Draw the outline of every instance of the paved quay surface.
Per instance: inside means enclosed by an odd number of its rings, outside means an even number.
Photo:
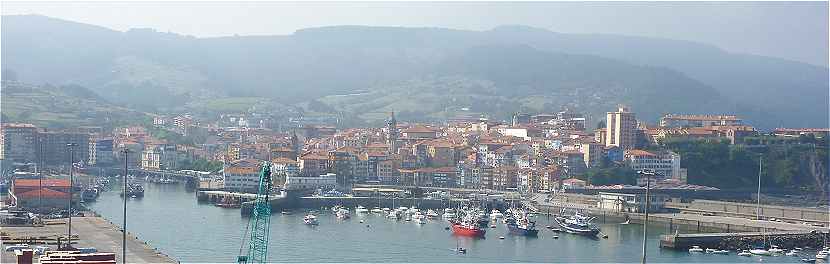
[[[669,218],[693,221],[708,222],[713,222],[725,224],[729,224],[735,226],[749,226],[780,230],[803,231],[817,230],[826,232],[829,229],[825,227],[816,227],[808,225],[782,222],[777,222],[766,220],[756,220],[744,218],[720,216],[707,216],[696,214],[683,214],[661,213],[650,214],[657,217]]]
[[[76,235],[80,238],[77,242],[73,239],[73,247],[94,247],[100,252],[111,252],[115,253],[117,263],[123,263],[122,258],[122,235],[120,228],[99,217],[73,217],[72,222],[72,227],[73,237]],[[155,250],[149,245],[128,233],[126,255],[128,263],[177,263],[177,261]],[[66,235],[67,227],[64,223],[63,224],[49,225],[41,227],[0,227],[1,231],[12,237],[43,236],[49,236]],[[0,255],[0,263],[15,263],[15,257],[13,252],[7,252],[3,251]],[[55,249],[56,245],[49,245],[50,249]],[[0,241],[4,250],[7,245]],[[37,261],[37,255],[34,260]],[[33,247],[36,245],[29,245]]]

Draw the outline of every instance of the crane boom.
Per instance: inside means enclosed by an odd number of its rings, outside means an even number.
[[[264,161],[260,172],[258,190],[253,210],[246,230],[250,230],[250,237],[248,243],[248,250],[247,255],[240,255],[237,259],[238,263],[266,263],[267,255],[267,249],[269,240],[271,208],[269,199],[272,183],[270,175],[271,175],[270,164]],[[243,237],[243,238],[248,234],[244,234]]]

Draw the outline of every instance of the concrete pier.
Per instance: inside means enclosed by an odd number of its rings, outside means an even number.
[[[780,231],[778,232],[758,232],[736,233],[710,233],[688,234],[666,235],[661,236],[660,246],[664,248],[677,249],[687,249],[693,246],[699,246],[702,248],[713,248],[734,250],[741,249],[748,249],[757,244],[766,243],[766,245],[776,245],[782,248],[804,247],[821,248],[828,239],[828,232],[806,231]]]
[[[73,217],[73,236],[72,247],[94,247],[100,252],[110,252],[115,253],[117,263],[124,263],[122,259],[122,233],[120,228],[99,217]],[[39,227],[2,227],[3,239],[0,239],[0,243],[3,248],[7,245],[16,244],[23,239],[34,237],[56,238],[60,236],[65,239],[67,228],[66,224],[50,224]],[[137,238],[135,234],[128,233],[126,255],[128,263],[178,263],[174,259],[156,250],[151,246]],[[0,263],[15,263],[14,253],[3,251],[0,257]],[[51,239],[47,239],[51,249],[55,250],[57,246],[51,243]],[[45,244],[30,244],[31,247]]]

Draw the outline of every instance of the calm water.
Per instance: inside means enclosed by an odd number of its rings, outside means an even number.
[[[452,236],[451,231],[443,230],[448,225],[442,220],[433,220],[424,225],[403,221],[393,221],[380,216],[354,214],[352,219],[341,221],[323,209],[324,214],[319,215],[320,225],[316,227],[302,225],[302,211],[291,215],[272,215],[269,251],[269,261],[276,262],[639,262],[641,253],[642,225],[599,224],[609,238],[596,240],[569,234],[559,234],[560,239],[553,239],[554,232],[542,229],[538,238],[510,236],[503,225],[488,230],[486,240]],[[185,191],[183,185],[165,185],[146,183],[144,199],[128,199],[128,230],[163,252],[183,262],[234,262],[239,252],[242,234],[248,219],[240,216],[239,209],[226,209],[207,204],[198,204],[194,193]],[[658,246],[659,236],[666,227],[655,226],[650,229],[648,257],[651,262],[798,262],[795,257],[739,257],[734,254],[730,255],[691,254],[681,251],[661,250]],[[122,200],[115,190],[103,194],[90,207],[119,226],[122,220]],[[455,254],[456,243],[469,250],[467,254]],[[549,224],[548,219],[540,215],[536,220],[541,227]],[[366,220],[362,225],[360,219]]]

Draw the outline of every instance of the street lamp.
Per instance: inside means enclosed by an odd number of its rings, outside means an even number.
[[[648,220],[649,214],[648,212],[650,205],[649,193],[650,189],[650,184],[651,176],[655,174],[655,172],[651,170],[645,170],[641,171],[638,171],[638,174],[645,175],[646,177],[645,203],[645,215],[643,227],[642,257],[641,263],[646,264],[647,248],[647,242]]]
[[[122,179],[124,183],[123,188],[123,213],[122,236],[122,263],[126,263],[126,242],[127,210],[127,198],[128,200],[127,191],[128,159],[128,155],[131,151],[126,147],[121,151],[124,156],[124,176]]]
[[[74,151],[78,144],[74,143],[68,143],[66,144],[69,154],[69,178],[70,182],[69,187],[69,192],[68,215],[68,238],[67,247],[71,249],[72,221],[72,202],[74,191],[73,177],[74,161]]]

